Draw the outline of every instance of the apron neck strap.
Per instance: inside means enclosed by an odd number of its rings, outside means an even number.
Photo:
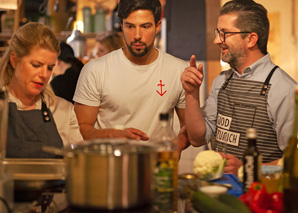
[[[234,73],[232,71],[232,73],[228,79],[226,79],[226,80],[222,86],[222,89],[226,89],[227,86],[230,80],[233,76]]]
[[[260,95],[265,95],[270,81],[272,76],[274,72],[278,67],[279,66],[275,66],[271,71],[267,77],[265,81],[261,90]]]
[[[263,85],[262,89],[260,93],[260,95],[265,95],[268,88],[269,83],[274,72],[278,67],[279,66],[275,66],[270,72],[265,81]],[[222,86],[222,89],[226,89],[227,86],[229,82],[232,78],[234,73],[233,72],[227,80],[226,80]]]

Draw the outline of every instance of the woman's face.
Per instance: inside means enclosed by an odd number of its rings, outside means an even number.
[[[96,42],[96,57],[100,57],[110,52],[108,48],[107,48],[100,42]]]
[[[57,59],[57,53],[40,47],[34,47],[28,55],[19,59],[13,51],[10,56],[10,61],[15,70],[12,79],[11,83],[9,84],[9,88],[16,96],[27,97],[34,97],[40,94],[42,90],[46,87],[51,75]]]

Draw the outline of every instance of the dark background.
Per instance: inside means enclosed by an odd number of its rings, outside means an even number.
[[[167,52],[175,56],[184,60],[189,60],[192,54],[196,55],[196,59],[204,61],[206,60],[206,21],[205,0],[168,0],[164,9],[164,16],[167,20]]]

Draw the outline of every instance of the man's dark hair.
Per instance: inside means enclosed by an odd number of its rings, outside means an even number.
[[[154,16],[155,22],[156,25],[160,20],[161,18],[161,5],[159,0],[120,0],[118,7],[118,17],[121,24],[123,23],[123,19],[126,19],[130,14],[131,13],[137,10],[148,10],[152,12]]]
[[[84,65],[79,59],[75,57],[73,49],[70,45],[62,41],[61,43],[60,41],[60,48],[61,52],[59,56],[58,55],[58,59],[66,63],[71,64],[72,68],[72,72],[74,72],[77,74],[79,74],[81,70]]]
[[[252,0],[233,0],[224,4],[220,11],[220,15],[226,15],[224,14],[234,13],[238,14],[238,18],[235,23],[236,27],[243,31],[254,32],[258,34],[259,40],[258,38],[257,44],[262,53],[265,54],[267,53],[267,45],[269,33],[269,21],[267,15],[267,10],[262,5],[257,3]],[[243,37],[247,36],[244,33]]]
[[[60,42],[60,48],[61,52],[59,56],[58,55],[58,59],[67,63],[70,63],[74,60],[72,59],[76,56],[74,56],[74,52],[71,46],[64,42]]]

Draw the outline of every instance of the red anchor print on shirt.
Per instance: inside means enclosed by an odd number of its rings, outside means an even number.
[[[163,92],[162,89],[163,86],[165,86],[165,84],[162,84],[162,80],[160,80],[160,84],[156,85],[159,86],[160,86],[160,93],[157,89],[156,92],[161,96],[163,96],[167,91],[167,90]]]

